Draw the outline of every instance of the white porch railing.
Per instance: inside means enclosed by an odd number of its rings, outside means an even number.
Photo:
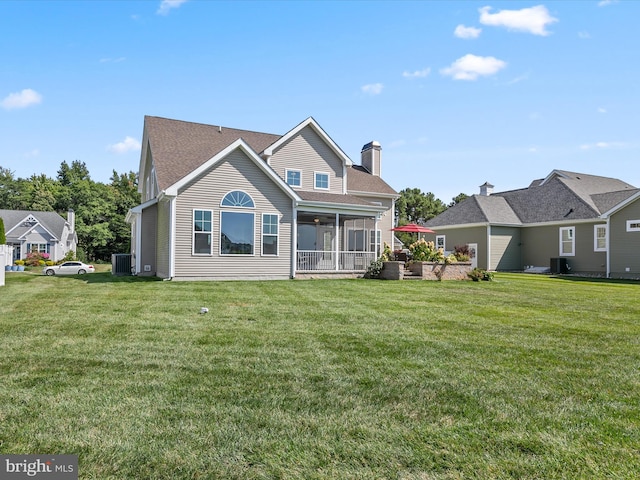
[[[338,252],[338,264],[336,267],[336,252],[330,251],[297,251],[296,271],[366,271],[370,263],[376,258],[375,252],[347,251]]]

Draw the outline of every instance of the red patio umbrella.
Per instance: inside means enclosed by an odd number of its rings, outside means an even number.
[[[390,229],[393,231],[399,232],[418,233],[435,233],[435,231],[423,226],[414,223],[410,223],[405,225],[397,227]]]

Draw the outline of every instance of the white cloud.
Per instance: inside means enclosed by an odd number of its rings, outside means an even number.
[[[178,8],[188,0],[162,0],[159,8],[156,14],[163,15],[168,15],[172,9]]]
[[[478,38],[482,30],[483,29],[472,27],[467,27],[461,24],[456,27],[454,31],[454,35],[459,38],[466,39],[473,39]]]
[[[488,76],[496,74],[500,70],[506,67],[506,62],[492,57],[483,57],[470,54],[468,54],[456,60],[450,67],[439,70],[441,74],[451,76],[456,80],[475,80],[480,76]]]
[[[591,144],[582,144],[579,148],[583,150],[600,149],[621,148],[625,146],[625,144],[621,142],[604,142],[600,141],[602,142],[598,142]]]
[[[578,37],[581,39],[590,39],[591,37],[591,35],[586,31],[582,31],[578,32]]]
[[[601,7],[607,6],[616,3],[618,3],[618,0],[602,0],[598,2],[598,6]]]
[[[7,110],[24,108],[41,103],[42,99],[42,95],[31,89],[24,89],[20,92],[12,93],[2,100],[1,104],[3,108]]]
[[[381,94],[384,86],[380,83],[376,83],[374,84],[368,84],[361,87],[362,92],[371,95],[377,95]]]
[[[430,73],[431,69],[429,68],[424,68],[424,69],[412,72],[407,71],[403,72],[402,76],[406,78],[422,78],[427,77]]]
[[[601,114],[607,113],[607,111],[604,107],[600,107],[597,109],[598,113],[602,113]]]
[[[515,10],[501,10],[496,13],[490,13],[492,7],[486,6],[479,9],[480,15],[480,23],[485,25],[505,27],[509,30],[525,32],[537,35],[545,36],[550,33],[545,29],[549,25],[558,21],[558,19],[552,17],[547,9],[544,5],[540,5],[532,7]]]
[[[26,152],[24,155],[25,158],[32,158],[37,157],[41,154],[40,153],[39,149],[33,149],[33,150]]]
[[[118,154],[123,154],[132,151],[139,151],[141,147],[141,143],[132,137],[128,136],[123,141],[109,146],[107,148],[108,151]]]

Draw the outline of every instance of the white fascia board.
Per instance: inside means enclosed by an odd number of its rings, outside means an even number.
[[[271,145],[264,150],[264,154],[268,157],[272,156],[274,151],[278,149],[279,147],[299,133],[300,131],[310,125],[316,132],[334,152],[343,162],[344,165],[352,167],[353,163],[351,160],[344,152],[318,124],[313,117],[309,117],[291,130]]]
[[[145,170],[145,165],[147,157],[148,147],[148,136],[147,129],[144,127],[143,132],[142,145],[139,164],[139,168],[138,172],[140,176]],[[143,193],[143,186],[142,184],[144,179],[139,178],[138,193]]]
[[[602,214],[599,218],[606,219],[620,210],[637,200],[640,196],[640,191],[639,191],[625,200],[615,206],[606,212]]]
[[[594,224],[601,223],[602,219],[599,217],[595,217],[588,219],[579,219],[559,221],[554,221],[534,223],[522,224],[521,227],[526,228],[530,228],[546,226],[570,226],[576,224]]]
[[[558,170],[554,170],[550,173],[545,177],[545,178],[540,184],[540,186],[543,185],[552,178],[557,175],[558,176],[562,178],[569,178],[568,176]]]
[[[143,210],[154,204],[158,203],[158,198],[155,198],[129,209],[125,218],[126,223],[131,223],[134,215],[138,215],[142,213]]]
[[[59,241],[59,238],[49,230],[41,223],[38,220],[37,223],[29,229],[22,235],[18,238],[22,240],[23,239],[34,230],[39,226],[47,232],[51,237],[57,241]]]
[[[343,213],[348,211],[351,214],[376,214],[388,211],[388,207],[382,206],[364,206],[349,204],[318,202],[299,202],[297,205],[297,211],[322,212],[334,213],[339,212]]]
[[[347,194],[356,196],[377,197],[383,198],[396,199],[400,197],[400,194],[379,193],[375,192],[357,191],[353,190],[349,190],[348,189]]]
[[[212,167],[226,158],[234,150],[239,149],[246,155],[278,186],[289,196],[296,201],[302,200],[295,191],[280,177],[275,172],[243,139],[238,139],[192,172],[162,192],[161,196],[175,197],[183,186],[196,179]]]

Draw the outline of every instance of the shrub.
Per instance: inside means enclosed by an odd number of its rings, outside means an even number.
[[[432,262],[440,263],[445,261],[444,251],[442,248],[436,249],[433,241],[428,242],[424,239],[420,239],[409,246],[413,261]]]
[[[469,278],[470,278],[474,281],[478,281],[482,280],[485,281],[489,281],[493,280],[493,276],[494,276],[493,272],[490,272],[483,269],[478,268],[474,268],[471,272],[468,273]]]
[[[27,254],[27,256],[25,260],[25,264],[29,266],[39,266],[44,264],[40,262],[44,262],[50,258],[49,254],[45,253],[37,252],[32,252]]]
[[[17,265],[20,266],[25,265],[25,261],[19,259],[14,262],[16,266]]]
[[[384,246],[382,254],[380,258],[383,261],[390,261],[394,256],[394,255],[389,245],[385,242],[384,241]]]
[[[383,268],[383,261],[381,256],[380,258],[371,262],[365,274],[365,278],[369,278],[374,279],[379,278],[381,272]]]
[[[457,261],[463,262],[467,262],[470,260],[471,256],[468,246],[468,245],[464,244],[466,245],[456,245],[454,248],[453,256],[454,255]]]

